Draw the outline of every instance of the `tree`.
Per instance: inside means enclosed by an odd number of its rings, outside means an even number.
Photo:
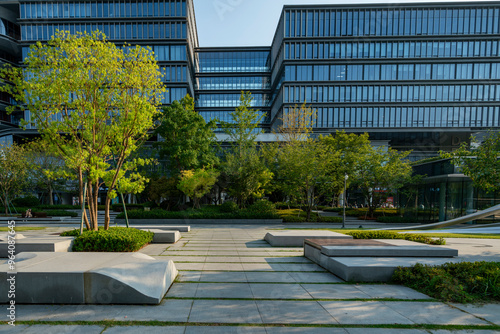
[[[262,197],[268,184],[272,181],[273,174],[266,166],[255,142],[258,134],[262,132],[258,127],[264,115],[260,114],[259,111],[251,108],[251,104],[253,99],[250,92],[242,92],[240,99],[240,105],[231,114],[232,122],[221,122],[222,127],[227,135],[230,148],[225,151],[225,160],[222,165],[222,170],[229,180],[227,188],[230,195],[236,198],[239,205],[244,206],[246,201],[251,198],[258,198]]]
[[[353,182],[362,192],[369,206],[368,216],[372,217],[376,208],[387,195],[399,189],[411,180],[412,169],[408,161],[404,159],[412,152],[400,152],[390,149],[370,147],[369,151],[365,154],[359,157],[359,161],[357,177]]]
[[[8,146],[0,144],[0,201],[4,207],[5,214],[9,214],[9,204],[11,200],[22,193],[23,188],[27,183],[29,173],[28,164],[26,158],[26,151],[24,147],[14,144]]]
[[[34,141],[27,144],[27,149],[26,156],[30,170],[29,180],[33,188],[47,195],[48,202],[49,206],[54,204],[53,197],[54,192],[64,188],[64,185],[69,181],[65,178],[72,174],[66,171],[63,160],[44,149],[43,144],[38,141]]]
[[[500,190],[500,132],[496,132],[491,131],[480,145],[476,139],[472,136],[470,146],[464,144],[457,150],[452,153],[441,153],[442,158],[451,158],[454,164],[461,167],[462,172],[471,178],[475,186],[488,192],[496,192]]]
[[[184,170],[198,169],[210,165],[215,165],[218,161],[213,148],[215,145],[215,136],[214,131],[216,127],[216,120],[206,123],[202,116],[195,112],[194,107],[194,99],[187,95],[179,101],[175,101],[169,106],[164,108],[158,119],[161,124],[156,130],[156,134],[160,135],[162,140],[154,145],[159,151],[160,157],[169,159],[168,164],[168,169],[172,176],[177,176]]]
[[[177,177],[169,177],[164,176],[160,177],[155,177],[151,179],[147,187],[148,199],[155,202],[158,205],[162,204],[162,207],[164,207],[163,203],[166,201],[166,209],[169,210],[171,205],[179,204],[178,203],[183,194],[177,189],[178,180]]]
[[[212,168],[207,169],[203,168],[202,169],[182,171],[182,175],[180,181],[178,185],[178,189],[182,191],[186,195],[193,199],[194,204],[193,207],[196,208],[200,208],[199,200],[208,193],[209,193],[216,182],[219,172]]]
[[[146,179],[135,171],[137,167],[147,164],[150,160],[130,157],[150,135],[149,131],[153,128],[164,88],[161,82],[161,73],[151,51],[137,46],[119,48],[106,40],[105,36],[99,32],[71,35],[67,32],[59,32],[46,44],[37,43],[31,47],[23,70],[12,68],[3,70],[3,78],[13,82],[14,86],[2,86],[30,111],[32,118],[25,121],[38,129],[45,147],[64,159],[65,165],[74,170],[78,178],[80,191],[80,200],[83,201],[83,185],[87,182],[90,220],[93,229],[98,230],[98,200],[100,188],[106,191],[105,207],[105,229],[109,228],[110,217],[109,212],[111,199],[117,197],[117,192],[134,193],[143,190]]]

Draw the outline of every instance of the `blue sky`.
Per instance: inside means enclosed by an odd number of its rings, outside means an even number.
[[[358,1],[321,0],[317,1],[313,0],[194,0],[200,46],[205,47],[230,46],[270,46],[272,41],[281,12],[282,8],[284,4],[326,4],[379,3],[383,1],[356,0]],[[384,2],[394,3],[413,2],[421,2],[417,0],[403,1],[394,1],[388,0]]]

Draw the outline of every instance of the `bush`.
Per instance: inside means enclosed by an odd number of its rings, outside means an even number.
[[[65,237],[70,236],[75,237],[79,236],[80,232],[80,230],[78,229],[73,229],[75,230],[65,231],[63,232],[59,235]]]
[[[417,242],[435,245],[445,245],[446,241],[442,238],[434,239],[422,234],[399,233],[391,231],[376,230],[374,231],[352,231],[345,233],[352,236],[355,239],[402,239]]]
[[[78,235],[80,231],[76,230],[78,233],[74,241],[73,248],[73,252],[134,252],[140,249],[145,245],[152,241],[154,233],[130,228],[113,227],[108,230],[100,229],[97,231],[84,231],[83,235]],[[74,235],[74,230],[67,233]]]
[[[417,224],[419,223],[417,219],[408,217],[392,216],[379,216],[376,221],[378,222],[387,223],[393,223],[395,224],[400,223]]]
[[[46,216],[57,217],[77,217],[79,213],[67,211],[61,210],[47,210],[44,212],[48,215]]]
[[[278,213],[280,215],[284,222],[307,222],[307,215],[305,211],[297,209],[290,209],[288,210],[279,210]],[[312,212],[309,222],[321,222],[342,223],[342,217],[323,217],[319,215],[316,212]]]
[[[12,203],[13,203],[15,207],[26,207],[31,208],[36,207],[40,205],[40,201],[39,201],[38,197],[34,196],[28,196],[24,197],[19,197],[13,200]]]
[[[130,210],[142,210],[144,209],[144,205],[142,204],[126,204],[126,207],[127,211]],[[115,212],[123,212],[123,204],[119,203],[121,204],[113,204],[112,206],[112,210]]]
[[[251,212],[247,210],[241,210],[237,212],[228,213],[212,210],[189,210],[177,212],[167,211],[159,209],[157,209],[150,211],[141,211],[137,210],[128,212],[128,218],[131,219],[278,219],[281,217],[276,214],[262,212]],[[124,213],[117,215],[117,219],[125,219]]]
[[[267,213],[276,214],[277,211],[275,205],[271,202],[267,200],[259,200],[249,206],[247,210],[251,212],[256,212]]]
[[[223,213],[232,213],[240,211],[238,206],[235,202],[231,201],[226,201],[219,207],[219,211]]]
[[[36,207],[38,208],[36,209],[45,210],[81,210],[81,206],[77,205],[73,206],[74,205],[40,205]]]
[[[323,211],[328,212],[335,212],[339,213],[343,212],[343,208],[341,207],[326,207],[328,208],[324,208]],[[347,210],[346,211],[347,213]]]
[[[396,283],[402,284],[433,297],[444,301],[464,303],[477,302],[500,301],[500,262],[486,262],[475,262],[445,263],[444,265],[436,266],[425,265],[417,263],[412,267],[404,268],[400,266],[391,279]]]

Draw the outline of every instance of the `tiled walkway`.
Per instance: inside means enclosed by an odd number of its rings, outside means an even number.
[[[266,232],[265,227],[226,227],[194,226],[192,232],[183,233],[183,237],[176,245],[151,245],[141,251],[146,254],[174,260],[180,274],[160,306],[97,306],[89,305],[59,306],[46,306],[42,305],[18,306],[18,320],[60,321],[97,321],[112,320],[122,322],[149,322],[145,323],[133,323],[129,326],[80,325],[64,326],[41,325],[8,327],[0,325],[0,332],[17,333],[135,333],[238,333],[306,333],[382,334],[451,333],[447,330],[411,329],[420,325],[500,325],[500,305],[490,305],[486,308],[446,304],[434,301],[426,296],[406,287],[389,285],[358,285],[346,284],[340,279],[304,258],[302,248],[272,248],[263,239]],[[452,333],[497,333],[491,330],[477,330],[473,332],[464,330]],[[408,328],[393,328],[397,325],[408,325]],[[379,325],[383,328],[369,328],[369,325]]]

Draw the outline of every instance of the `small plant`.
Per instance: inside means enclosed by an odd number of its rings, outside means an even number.
[[[247,208],[248,211],[253,212],[269,213],[274,214],[276,213],[276,209],[275,205],[271,202],[267,200],[258,200]]]
[[[100,229],[97,231],[86,231],[81,235],[79,235],[79,230],[68,231],[61,234],[61,236],[75,236],[73,247],[73,252],[134,252],[140,249],[145,245],[152,241],[154,233],[130,228],[125,228],[115,227],[108,230]]]
[[[393,282],[402,284],[433,297],[444,301],[464,303],[477,302],[500,301],[500,262],[486,262],[472,262],[448,263],[438,266],[425,265],[418,263],[411,267],[399,267],[396,271],[392,278]]]
[[[240,211],[238,206],[235,202],[231,201],[225,201],[219,208],[220,212],[227,213],[232,213]]]
[[[422,234],[400,233],[391,231],[377,230],[372,231],[350,231],[345,234],[351,235],[354,239],[402,239],[417,242],[435,245],[445,245],[446,241],[441,237],[437,239],[434,239]]]

